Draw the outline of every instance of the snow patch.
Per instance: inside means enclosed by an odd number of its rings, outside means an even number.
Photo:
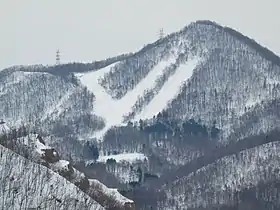
[[[137,161],[144,161],[149,159],[143,154],[141,153],[123,153],[121,154],[113,155],[103,156],[99,156],[97,162],[101,162],[106,163],[106,162],[108,159],[112,159],[116,160],[117,163],[122,162],[126,162],[133,163]],[[92,163],[89,160],[88,164]]]

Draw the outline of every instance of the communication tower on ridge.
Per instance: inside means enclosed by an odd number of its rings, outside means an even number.
[[[58,49],[56,52],[56,65],[60,65],[60,52]]]
[[[159,33],[159,37],[161,40],[164,36],[164,33],[163,28],[160,28]]]

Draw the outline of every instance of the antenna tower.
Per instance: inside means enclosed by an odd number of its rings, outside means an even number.
[[[161,40],[164,36],[164,33],[163,28],[160,28],[159,33],[159,37]]]
[[[60,51],[58,49],[56,52],[56,65],[59,65],[60,63]]]

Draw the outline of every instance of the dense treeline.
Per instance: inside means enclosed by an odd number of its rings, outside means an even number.
[[[160,178],[161,184],[174,181],[179,178],[187,175],[201,168],[218,160],[223,157],[231,155],[236,154],[244,150],[253,148],[267,143],[280,141],[279,137],[280,133],[280,131],[279,130],[275,130],[267,134],[262,134],[254,136],[251,136],[247,138],[237,142],[233,142],[225,146],[223,146],[216,148],[215,147],[209,148],[209,150],[202,156],[181,167],[177,170],[167,174],[165,174]]]
[[[136,123],[128,122],[128,126],[117,127],[113,128],[108,131],[100,148],[102,154],[116,154],[126,152],[138,152],[146,154],[148,156],[156,156],[159,158],[151,158],[155,163],[150,163],[150,166],[154,174],[157,169],[159,173],[164,167],[170,168],[170,164],[180,165],[188,162],[195,157],[203,153],[203,150],[207,148],[211,144],[216,141],[218,135],[220,130],[215,127],[214,123],[212,127],[208,127],[199,123],[192,119],[183,121],[181,120],[171,120],[165,112],[161,112],[149,120],[141,120]],[[173,150],[175,152],[169,152]]]
[[[234,203],[232,204],[216,205],[214,206],[210,205],[206,207],[208,208],[203,207],[193,208],[188,208],[191,210],[279,210],[280,208],[279,202],[280,202],[279,198],[280,196],[280,184],[279,180],[272,180],[274,181],[270,181],[267,183],[261,182],[256,185],[258,186],[253,186],[243,190],[235,192],[234,197],[236,198]]]
[[[224,166],[219,163],[219,159],[233,155],[234,157],[237,156],[237,160],[240,160],[239,156],[243,158],[250,158],[249,155],[241,155],[242,151],[248,151],[248,154],[250,154],[249,150],[254,148],[259,147],[261,152],[262,145],[267,145],[268,149],[273,148],[268,145],[268,143],[273,142],[278,142],[280,139],[279,138],[280,130],[275,130],[267,134],[263,134],[246,138],[241,140],[237,142],[233,142],[226,146],[218,148],[213,147],[206,151],[204,155],[194,159],[194,160],[180,167],[176,170],[165,170],[160,178],[152,181],[146,189],[147,192],[151,192],[155,189],[161,189],[162,185],[166,189],[173,189],[178,191],[178,195],[182,196],[189,193],[193,194],[188,187],[189,186],[188,182],[184,183],[179,182],[179,180],[193,173],[194,180],[199,179],[198,183],[193,184],[196,185],[200,185],[204,186],[207,182],[206,180],[200,180],[198,175],[198,171],[210,164],[217,162],[215,168],[219,167],[220,169],[216,171],[223,174],[223,170],[228,170],[228,166],[224,165]],[[142,208],[145,205],[142,201],[141,196],[136,194],[134,196],[128,193],[123,195],[130,196],[136,202],[136,206],[141,204]],[[162,197],[162,200],[159,200],[153,204],[153,208],[156,208],[155,203],[167,202],[166,197]],[[267,178],[273,176],[273,172],[267,172],[267,174],[263,180],[267,180]],[[275,151],[271,155],[267,154],[271,159],[276,158],[274,155]],[[209,197],[209,205],[213,198]],[[182,191],[178,190],[180,186],[184,190]],[[172,203],[168,203],[168,206],[173,205]],[[256,171],[259,167],[263,166],[257,166]],[[235,177],[240,179],[243,177]],[[179,205],[177,209],[181,209]],[[207,188],[206,191],[211,188]],[[231,162],[234,164],[234,161]]]

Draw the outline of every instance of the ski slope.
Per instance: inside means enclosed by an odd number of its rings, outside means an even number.
[[[95,137],[100,140],[101,140],[104,135],[112,126],[121,125],[123,120],[123,116],[131,111],[132,106],[134,105],[137,100],[139,95],[142,95],[147,88],[152,88],[154,84],[156,79],[162,74],[165,67],[175,62],[175,56],[171,56],[169,59],[161,61],[154,67],[142,81],[138,83],[134,89],[127,92],[127,94],[122,98],[118,100],[112,98],[104,89],[98,82],[98,79],[103,77],[106,73],[110,71],[113,66],[117,64],[117,63],[108,66],[104,68],[97,71],[81,74],[75,74],[80,80],[83,85],[87,87],[90,91],[94,93],[96,99],[94,103],[94,114],[103,117],[106,122],[105,128],[100,131],[95,133]]]
[[[134,118],[135,121],[139,121],[141,119],[147,119],[151,118],[158,113],[163,110],[167,106],[169,101],[170,101],[178,95],[183,84],[185,82],[192,76],[193,72],[193,71],[201,59],[197,58],[192,58],[194,59],[190,60],[184,64],[181,64],[177,70],[176,70],[175,74],[170,77],[164,85],[159,92],[149,104]]]

